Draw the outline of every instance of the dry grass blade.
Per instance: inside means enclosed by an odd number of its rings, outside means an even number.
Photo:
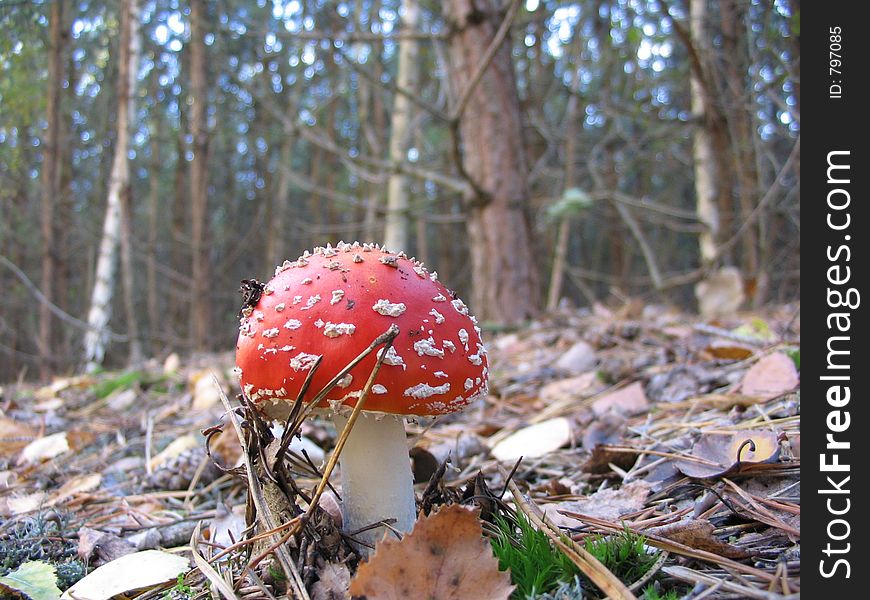
[[[209,563],[199,552],[197,548],[200,532],[201,523],[198,522],[191,537],[190,546],[194,562],[200,571],[215,587],[226,600],[240,600],[231,586],[227,582]]]
[[[214,383],[220,388],[220,398],[225,407],[228,416],[235,430],[242,449],[241,455],[244,459],[247,473],[249,487],[257,512],[257,517],[265,529],[276,530],[279,526],[269,508],[250,458],[249,450],[235,411],[217,381]],[[303,600],[310,600],[306,588],[290,554],[283,544],[278,544],[275,548],[275,555],[287,575],[296,595]],[[281,539],[277,534],[273,534],[272,538],[276,543]]]
[[[676,554],[714,563],[746,574],[755,576],[766,581],[774,581],[774,575],[761,570],[707,551],[698,549],[673,541],[650,532],[642,528],[627,522],[620,524],[615,523],[589,515],[567,511],[559,511],[564,515],[577,519],[604,531],[616,533],[623,531],[624,526],[639,534],[644,536],[646,544]]]
[[[596,558],[583,548],[569,540],[567,543],[559,531],[546,522],[544,515],[533,503],[526,500],[516,484],[502,467],[498,465],[499,471],[506,481],[509,489],[518,507],[526,516],[532,522],[553,541],[556,546],[598,587],[613,600],[636,600],[636,595],[622,582]]]
[[[711,575],[681,566],[670,566],[663,569],[669,576],[695,584],[702,584],[708,586],[716,586],[720,589],[738,594],[742,598],[757,600],[795,600],[801,598],[799,594],[782,595],[729,581],[716,578]]]

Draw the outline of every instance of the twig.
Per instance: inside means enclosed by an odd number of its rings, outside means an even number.
[[[226,581],[209,563],[205,558],[201,556],[197,548],[200,532],[201,523],[197,523],[190,540],[190,547],[193,559],[197,567],[200,571],[217,589],[226,600],[240,600],[233,589]]]
[[[724,590],[736,593],[745,598],[749,598],[755,600],[776,600],[795,599],[800,598],[798,594],[783,595],[723,580],[718,579],[712,576],[686,567],[678,566],[670,566],[663,569],[664,572],[677,579],[690,582],[695,584],[700,583],[706,585],[715,586],[717,585]]]

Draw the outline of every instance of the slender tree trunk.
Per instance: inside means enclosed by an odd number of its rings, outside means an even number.
[[[208,296],[208,280],[209,274],[207,237],[208,199],[208,155],[206,58],[204,36],[205,30],[206,6],[202,0],[190,0],[190,96],[191,100],[190,123],[193,146],[193,158],[190,165],[192,281],[189,308],[192,347],[199,350],[206,348],[210,318],[210,302],[204,301]]]
[[[703,75],[693,68],[690,81],[691,91],[691,108],[694,116],[701,123],[696,127],[693,137],[693,147],[696,201],[696,208],[699,219],[707,229],[701,233],[699,241],[701,263],[708,266],[715,261],[720,228],[720,220],[717,202],[718,186],[714,143],[708,125],[710,117],[704,89]],[[690,29],[692,42],[699,53],[705,44],[706,0],[690,0]]]
[[[49,28],[50,42],[46,107],[47,130],[43,142],[43,161],[41,175],[41,232],[42,236],[41,277],[42,292],[48,301],[54,301],[53,287],[57,262],[55,235],[55,206],[59,202],[61,181],[60,152],[60,103],[63,86],[64,16],[65,0],[57,0],[51,4]],[[38,348],[41,359],[40,366],[40,375],[44,380],[51,375],[53,347],[52,338],[52,315],[47,305],[43,303],[39,309],[39,325]]]
[[[407,178],[399,173],[391,173],[388,180],[387,212],[385,222],[384,243],[387,248],[394,251],[410,251],[409,244],[411,221],[409,213],[409,199]],[[392,163],[405,162],[409,137],[409,128],[412,117],[412,105],[408,97],[396,92],[393,106],[389,147],[389,158]],[[398,61],[397,86],[403,90],[416,90],[419,77],[418,43],[414,40],[408,37],[400,42]],[[402,19],[402,31],[410,33],[416,32],[419,18],[419,7],[416,0],[401,0],[404,11]]]
[[[157,269],[157,248],[160,205],[159,201],[160,193],[161,167],[162,121],[159,116],[154,119],[150,148],[151,152],[151,163],[148,196],[147,268],[146,275],[147,286],[146,297],[149,333],[152,337],[164,332],[161,324],[159,294],[158,288],[159,284]],[[152,356],[156,348],[151,347]]]
[[[499,46],[472,92],[460,117],[461,161],[463,170],[474,182],[477,189],[468,202],[467,232],[469,239],[473,288],[472,297],[473,309],[480,319],[505,324],[517,324],[535,315],[539,311],[540,299],[528,211],[529,195],[521,112],[511,54],[511,43],[508,35]],[[498,9],[502,4],[494,0],[447,0],[444,10],[453,32],[449,43],[453,78],[460,97],[474,83],[473,78],[500,26],[503,18]]]
[[[121,25],[119,50],[118,99],[116,123],[116,141],[108,192],[105,218],[88,318],[88,324],[92,327],[85,334],[85,352],[86,370],[92,371],[102,364],[105,355],[108,324],[111,312],[111,303],[115,282],[115,274],[119,239],[121,231],[121,209],[122,197],[129,184],[129,166],[128,162],[129,128],[138,57],[138,45],[135,41],[138,18],[138,0],[125,0],[121,6]]]

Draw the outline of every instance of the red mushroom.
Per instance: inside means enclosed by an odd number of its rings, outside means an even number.
[[[324,357],[312,378],[310,390],[319,391],[392,324],[400,328],[340,457],[345,531],[354,531],[387,518],[395,518],[398,531],[410,531],[417,515],[403,419],[403,415],[430,416],[458,411],[487,394],[487,357],[476,322],[463,303],[420,264],[402,253],[391,253],[375,245],[342,243],[317,249],[279,267],[254,304],[255,297],[242,312],[236,359],[244,394],[272,419],[285,417],[317,358]],[[331,411],[340,426],[355,404],[378,358],[372,352],[327,395],[321,406]],[[374,531],[358,536],[371,544],[381,533]]]

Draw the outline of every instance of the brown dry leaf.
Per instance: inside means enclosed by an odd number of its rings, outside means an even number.
[[[599,398],[592,404],[592,408],[596,415],[601,415],[612,410],[620,414],[629,415],[639,414],[648,409],[649,403],[641,382],[635,382],[623,388],[606,394]]]
[[[36,433],[32,428],[23,423],[4,417],[0,416],[0,456],[11,456],[26,446],[31,442]]]
[[[560,400],[567,398],[579,398],[585,395],[589,395],[600,383],[596,371],[590,371],[580,375],[554,381],[542,386],[539,392],[539,397],[541,401],[548,405]]]
[[[194,434],[186,434],[174,440],[168,445],[162,451],[152,458],[149,464],[150,468],[154,470],[176,458],[186,451],[200,447],[202,441]]]
[[[776,352],[761,359],[746,372],[741,385],[742,393],[749,396],[761,397],[768,399],[779,396],[794,389],[799,384],[799,377],[794,362],[785,353]]]
[[[714,343],[706,348],[706,352],[710,354],[713,358],[731,360],[744,360],[751,357],[754,353],[752,349],[748,347],[727,343]]]
[[[48,505],[55,505],[61,503],[72,496],[78,493],[88,492],[98,488],[102,480],[102,476],[97,473],[76,476],[67,481],[56,491],[52,495]]]
[[[136,551],[135,547],[127,541],[114,534],[104,532],[82,526],[78,531],[79,541],[77,552],[80,558],[86,562],[93,560],[95,564],[99,565],[111,562]]]
[[[365,597],[369,600],[403,600],[407,598],[437,598],[441,600],[507,600],[514,589],[508,572],[498,570],[498,563],[488,543],[484,541],[478,513],[470,511],[458,505],[452,505],[418,520],[413,531],[400,541],[388,538],[377,545],[374,555],[360,566],[349,590],[352,596]]]
[[[603,444],[599,444],[591,449],[591,456],[582,464],[582,471],[593,474],[604,474],[612,472],[610,465],[611,463],[623,469],[628,469],[637,459],[636,455],[612,449],[608,446]]]
[[[191,408],[195,411],[206,410],[220,404],[220,395],[222,391],[226,392],[227,387],[221,374],[211,369],[206,369],[191,374],[189,378],[188,383],[192,396],[192,403]]]
[[[18,465],[29,465],[52,459],[70,450],[70,446],[66,432],[60,432],[39,438],[30,443],[22,450],[17,462]]]
[[[675,542],[700,550],[708,551],[727,558],[738,559],[747,558],[747,554],[744,550],[721,541],[713,533],[714,527],[709,521],[689,520],[663,526],[651,528],[643,532],[657,535]]]
[[[683,460],[675,461],[677,468],[687,476],[698,478],[712,478],[730,475],[739,472],[749,466],[764,463],[773,463],[779,460],[780,451],[779,434],[767,431],[754,431],[752,432],[740,432],[726,435],[714,434],[705,434],[693,445],[690,455],[701,461]]]
[[[644,481],[637,480],[629,483],[617,489],[607,489],[601,490],[583,499],[547,504],[543,506],[544,513],[555,523],[561,526],[575,527],[580,523],[571,517],[571,513],[578,513],[584,515],[592,516],[611,521],[618,521],[621,516],[637,511],[643,508],[650,491],[650,485]]]

